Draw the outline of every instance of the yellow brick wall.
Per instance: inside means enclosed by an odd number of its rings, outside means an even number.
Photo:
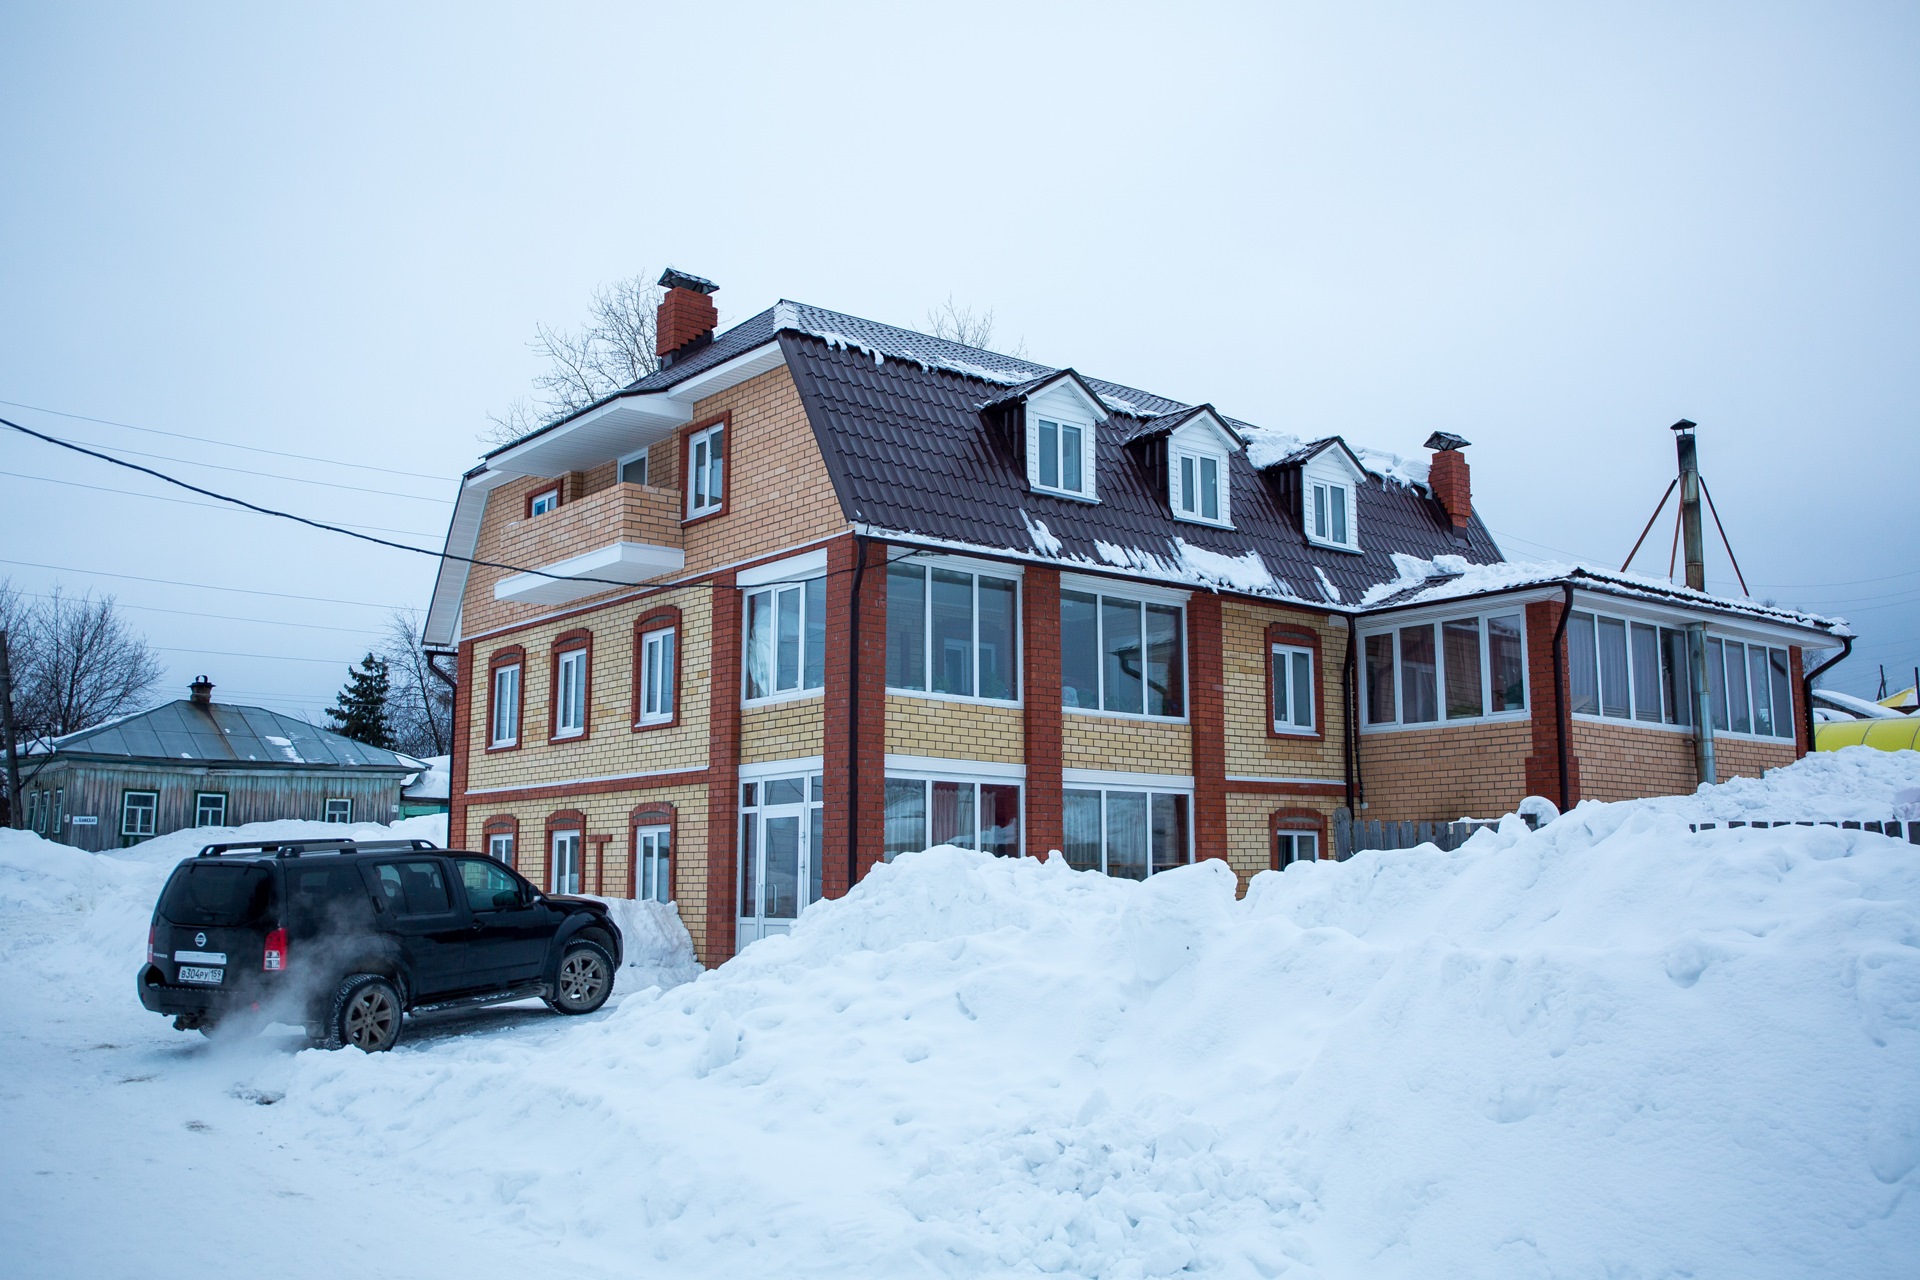
[[[1226,772],[1230,775],[1269,777],[1311,777],[1338,781],[1344,779],[1345,700],[1341,693],[1347,638],[1345,622],[1301,611],[1266,607],[1230,600],[1222,604],[1225,690]],[[1267,627],[1276,622],[1317,634],[1321,641],[1320,678],[1324,719],[1322,739],[1278,737],[1269,734]]]
[[[742,708],[740,763],[748,764],[824,754],[823,719],[824,697],[814,696]]]
[[[466,727],[469,748],[468,789],[543,785],[575,779],[707,767],[711,597],[707,588],[691,587],[606,607],[581,616],[551,620],[478,645],[475,656],[471,723]],[[679,723],[672,727],[632,732],[634,624],[642,613],[670,604],[683,610],[676,642],[680,649]],[[590,677],[591,733],[586,739],[551,742],[547,739],[552,688],[551,645],[558,634],[575,629],[589,629],[594,635]],[[513,751],[487,753],[488,660],[494,651],[511,643],[525,647],[521,748]]]
[[[519,837],[516,848],[516,870],[541,886],[546,852],[546,821],[553,812],[572,808],[585,814],[583,849],[583,886],[589,893],[600,891],[605,897],[626,895],[631,857],[629,814],[642,804],[669,803],[676,806],[676,845],[673,869],[674,897],[682,921],[697,941],[703,934],[707,898],[706,860],[707,800],[704,783],[635,791],[488,804],[487,797],[476,798],[468,821],[476,845],[485,845],[479,834],[487,818],[509,816],[519,820]],[[593,858],[594,836],[612,836],[605,846],[605,867],[596,867]]]
[[[1018,764],[1024,762],[1024,720],[1021,708],[986,704],[962,703],[891,694],[887,696],[885,750],[890,753]]]
[[[1239,890],[1243,895],[1248,882],[1255,873],[1272,868],[1271,816],[1279,810],[1309,810],[1325,818],[1326,829],[1321,858],[1332,858],[1333,811],[1343,802],[1338,798],[1242,793],[1228,792],[1228,860],[1239,880]]]
[[[1189,725],[1083,714],[1068,709],[1063,716],[1062,733],[1063,767],[1187,775],[1192,773],[1191,729]]]
[[[1453,821],[1463,817],[1494,818],[1509,811],[1526,796],[1525,763],[1533,748],[1529,721],[1360,734],[1361,773],[1366,809],[1354,816],[1369,819]]]

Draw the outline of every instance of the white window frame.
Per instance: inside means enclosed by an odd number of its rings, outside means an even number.
[[[43,789],[36,788],[26,791],[26,818],[25,829],[44,836],[45,805],[44,807],[45,793]]]
[[[1799,695],[1791,676],[1791,644],[1767,635],[1710,627],[1704,632],[1710,689],[1712,660],[1717,647],[1721,656],[1722,696],[1729,727],[1711,726],[1712,737],[1759,743],[1792,744],[1798,740],[1796,705]],[[1594,629],[1595,674],[1599,711],[1571,710],[1570,717],[1578,722],[1632,727],[1693,735],[1690,669],[1685,678],[1686,697],[1685,720],[1677,722],[1666,720],[1663,689],[1662,718],[1657,721],[1635,716],[1638,691],[1632,651],[1632,627],[1637,624],[1686,635],[1691,619],[1608,605],[1595,606],[1590,597],[1577,600],[1574,612],[1588,616]],[[1767,703],[1774,719],[1774,732],[1766,735],[1753,731],[1753,695],[1750,666],[1744,652],[1756,649],[1781,652],[1788,664],[1787,694],[1789,705],[1784,718],[1773,705],[1770,673]],[[1601,686],[1597,626],[1602,618],[1624,623],[1628,629],[1627,716],[1610,715],[1605,712],[1605,691]],[[1732,729],[1726,645],[1743,645],[1742,682],[1748,689],[1749,731]],[[1571,697],[1573,649],[1571,637],[1566,644],[1567,680]],[[1665,661],[1665,648],[1657,648],[1660,663]],[[1579,621],[1570,618],[1568,637]]]
[[[1322,476],[1308,477],[1306,521],[1306,535],[1309,541],[1317,545],[1344,550],[1358,550],[1355,492],[1356,486]],[[1331,497],[1336,492],[1341,493],[1346,537],[1342,540],[1334,536]],[[1326,531],[1321,531],[1324,522]]]
[[[921,688],[886,685],[888,694],[933,700],[1015,707],[1024,706],[1024,577],[1019,567],[945,556],[910,555],[893,557],[888,563],[888,570],[905,561],[924,570],[920,635],[922,654]],[[971,576],[971,649],[973,694],[959,694],[933,690],[934,656],[932,638],[932,573],[937,569]],[[980,579],[984,577],[1012,584],[1014,604],[1013,631],[1009,656],[1014,694],[1010,699],[979,694],[981,630]]]
[[[650,484],[651,476],[649,448],[645,447],[638,450],[621,456],[616,463],[616,480],[620,483],[631,483],[645,486]],[[642,471],[648,477],[639,481],[626,479],[626,467],[635,462],[640,462]]]
[[[671,877],[673,856],[671,827],[662,823],[634,827],[635,899],[666,904],[673,902]],[[663,843],[666,847],[664,860],[660,851]]]
[[[640,637],[641,663],[640,715],[636,723],[644,725],[668,723],[674,716],[678,655],[677,628],[670,625],[643,632]]]
[[[1032,422],[1031,443],[1033,463],[1030,469],[1031,487],[1037,491],[1083,499],[1089,497],[1094,425],[1056,412],[1032,412],[1030,418]],[[1077,464],[1079,485],[1071,488],[1066,484],[1069,458]],[[1055,480],[1051,485],[1044,479],[1049,461],[1053,464]],[[1069,452],[1069,432],[1079,441],[1078,451]]]
[[[1278,864],[1282,871],[1297,862],[1316,861],[1321,858],[1319,833],[1315,830],[1286,827],[1282,826],[1274,831],[1275,848],[1273,852],[1277,862],[1280,840],[1287,839],[1292,842],[1288,859]],[[1303,841],[1312,850],[1305,857],[1300,852]]]
[[[1176,520],[1231,529],[1229,457],[1218,451],[1170,443],[1168,451],[1169,502]],[[1205,514],[1205,472],[1207,463],[1212,463],[1215,471],[1215,495],[1217,515],[1210,517]],[[1187,506],[1189,468],[1191,472],[1193,505]]]
[[[51,812],[48,818],[49,838],[57,841],[62,839],[62,828],[65,816],[64,805],[64,787],[54,787],[51,794]]]
[[[1270,704],[1276,700],[1282,686],[1280,672],[1285,671],[1285,684],[1290,717],[1297,708],[1298,700],[1294,695],[1293,658],[1304,655],[1308,666],[1308,687],[1306,701],[1307,722],[1303,725],[1291,719],[1285,722],[1273,717],[1275,709],[1271,704],[1269,710],[1273,731],[1281,735],[1312,736],[1316,734],[1317,697],[1320,675],[1315,651],[1307,646],[1276,642],[1269,645]]]
[[[514,861],[516,837],[510,832],[494,832],[487,835],[487,856],[507,867],[513,867]]]
[[[1531,688],[1530,656],[1524,602],[1484,601],[1481,607],[1469,610],[1454,609],[1443,612],[1396,615],[1358,633],[1357,671],[1359,680],[1357,712],[1362,719],[1362,733],[1430,730],[1479,724],[1520,721],[1529,719],[1537,692]],[[1480,688],[1483,708],[1492,702],[1492,658],[1487,623],[1491,617],[1519,617],[1520,658],[1523,698],[1520,709],[1495,712],[1487,711],[1478,716],[1449,718],[1446,713],[1446,665],[1444,624],[1476,618],[1479,625]],[[1401,629],[1419,626],[1432,627],[1435,639],[1435,690],[1437,718],[1413,722],[1405,721],[1406,698],[1402,684]],[[1367,645],[1369,638],[1381,635],[1391,636],[1395,720],[1388,722],[1372,722],[1369,716],[1368,694]]]
[[[885,771],[883,792],[896,786],[916,785],[921,788],[923,818],[927,824],[922,834],[927,841],[931,839],[932,789],[935,784],[955,784],[973,789],[974,833],[971,844],[958,847],[978,848],[980,824],[980,786],[1012,787],[1015,791],[1017,812],[1013,856],[1025,856],[1026,791],[1022,769],[1013,766],[1014,772],[1002,772],[1011,767],[982,764],[977,771],[966,762],[937,760],[910,762],[897,757],[889,759]],[[883,841],[883,858],[890,862],[901,850],[884,849],[888,841]]]
[[[1142,795],[1146,796],[1148,879],[1158,872],[1153,864],[1152,831],[1154,801],[1156,797],[1169,796],[1184,799],[1186,807],[1184,860],[1174,865],[1192,865],[1196,859],[1195,831],[1196,821],[1194,794],[1190,779],[1169,786],[1166,782],[1136,784],[1092,779],[1084,775],[1077,781],[1075,775],[1084,771],[1066,770],[1064,774],[1062,822],[1065,846],[1065,793],[1097,793],[1100,797],[1100,862],[1098,867],[1073,868],[1111,875],[1108,845],[1108,819],[1109,797],[1115,794]],[[1063,846],[1062,856],[1065,860],[1069,855]]]
[[[328,797],[323,800],[323,807],[321,819],[322,823],[341,824],[352,824],[353,800],[349,797]]]
[[[720,422],[690,434],[687,445],[688,473],[686,487],[688,519],[717,512],[725,505],[726,465],[726,422]]]
[[[586,707],[588,699],[586,684],[587,651],[584,646],[560,652],[555,659],[554,700],[554,735],[556,739],[582,737],[586,729]]]
[[[518,744],[520,732],[520,692],[523,666],[516,661],[495,667],[492,672],[492,721],[489,727],[489,745],[496,748],[509,747]],[[503,717],[507,722],[508,733],[501,734]]]
[[[822,617],[819,683],[809,683],[808,644],[812,609],[817,606],[825,615],[828,611],[824,585],[816,592],[808,589],[815,583],[825,583],[824,571],[743,588],[742,615],[742,699],[746,705],[758,705],[823,695],[824,683],[826,634]],[[795,684],[790,688],[780,688],[778,668],[779,612],[784,597],[796,597],[799,629]],[[755,641],[752,625],[756,598],[768,597],[771,622],[761,645],[767,680],[765,692],[753,693]],[[818,595],[817,603],[809,604],[809,597]]]
[[[227,815],[229,799],[227,792],[196,791],[194,805],[194,828],[227,826]],[[206,802],[211,799],[218,799],[218,821],[203,821],[207,807]]]
[[[533,518],[557,509],[561,503],[561,486],[555,485],[533,494],[529,500],[528,515]]]
[[[577,828],[563,828],[552,832],[550,838],[550,892],[556,894],[579,895],[584,883],[584,832]],[[562,847],[567,848],[571,864],[570,872],[562,861]]]
[[[120,834],[124,837],[146,838],[157,834],[159,794],[157,790],[128,790],[123,792]],[[135,806],[132,802],[137,796],[150,800],[149,804]],[[144,814],[146,820],[144,824],[135,821],[136,815]]]
[[[1065,705],[1063,677],[1062,704],[1065,714],[1103,717],[1171,724],[1188,724],[1191,708],[1191,637],[1187,608],[1188,596],[1185,592],[1162,591],[1126,584],[1117,589],[1111,580],[1098,580],[1062,575],[1059,586],[1062,593],[1091,594],[1096,596],[1096,649],[1100,707]],[[1104,612],[1101,604],[1106,598],[1142,606],[1142,623],[1144,636],[1144,605],[1176,606],[1180,613],[1181,675],[1181,713],[1175,716],[1107,709],[1105,681]],[[1061,643],[1064,674],[1065,640],[1063,628]]]

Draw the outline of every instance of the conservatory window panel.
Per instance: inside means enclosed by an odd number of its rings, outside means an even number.
[[[1726,687],[1729,710],[1730,732],[1751,733],[1746,646],[1740,642],[1726,641],[1724,645],[1726,668]]]
[[[1567,658],[1569,670],[1570,710],[1575,713],[1600,714],[1600,701],[1594,615],[1583,612],[1572,612],[1567,630]]]
[[[1598,619],[1598,637],[1602,714],[1609,717],[1626,718],[1630,715],[1630,676],[1625,623],[1621,619],[1602,617]]]
[[[1490,710],[1495,713],[1524,711],[1526,704],[1526,673],[1524,655],[1522,619],[1520,614],[1508,614],[1487,618],[1487,639],[1490,680]]]
[[[1393,724],[1396,720],[1396,705],[1394,671],[1394,646],[1392,633],[1381,633],[1365,637],[1366,685],[1367,721],[1372,724]]]
[[[1445,621],[1441,626],[1446,694],[1446,715],[1448,719],[1478,718],[1484,714],[1485,707],[1482,685],[1480,630],[1478,618]]]
[[[1437,660],[1433,625],[1403,627],[1399,630],[1401,723],[1426,723],[1438,720]]]
[[[1659,672],[1660,665],[1658,629],[1652,625],[1636,622],[1630,626],[1630,640],[1633,690],[1633,714],[1636,719],[1658,723],[1662,718],[1662,703]]]
[[[1776,737],[1793,738],[1796,734],[1793,718],[1790,677],[1790,659],[1788,651],[1780,649],[1768,649],[1772,695],[1773,727]]]

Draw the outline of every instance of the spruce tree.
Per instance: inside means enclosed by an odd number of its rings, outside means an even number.
[[[347,737],[370,746],[392,750],[393,744],[387,717],[390,683],[387,663],[369,652],[357,669],[350,669],[348,681],[339,696],[335,707],[327,709],[326,714],[334,721],[333,730]]]

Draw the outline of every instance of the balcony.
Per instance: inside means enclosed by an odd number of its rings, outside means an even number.
[[[560,604],[674,573],[684,568],[680,521],[681,491],[620,482],[541,515],[514,521],[507,526],[495,553],[483,557],[540,570],[511,574],[494,585],[495,600],[526,604]]]

